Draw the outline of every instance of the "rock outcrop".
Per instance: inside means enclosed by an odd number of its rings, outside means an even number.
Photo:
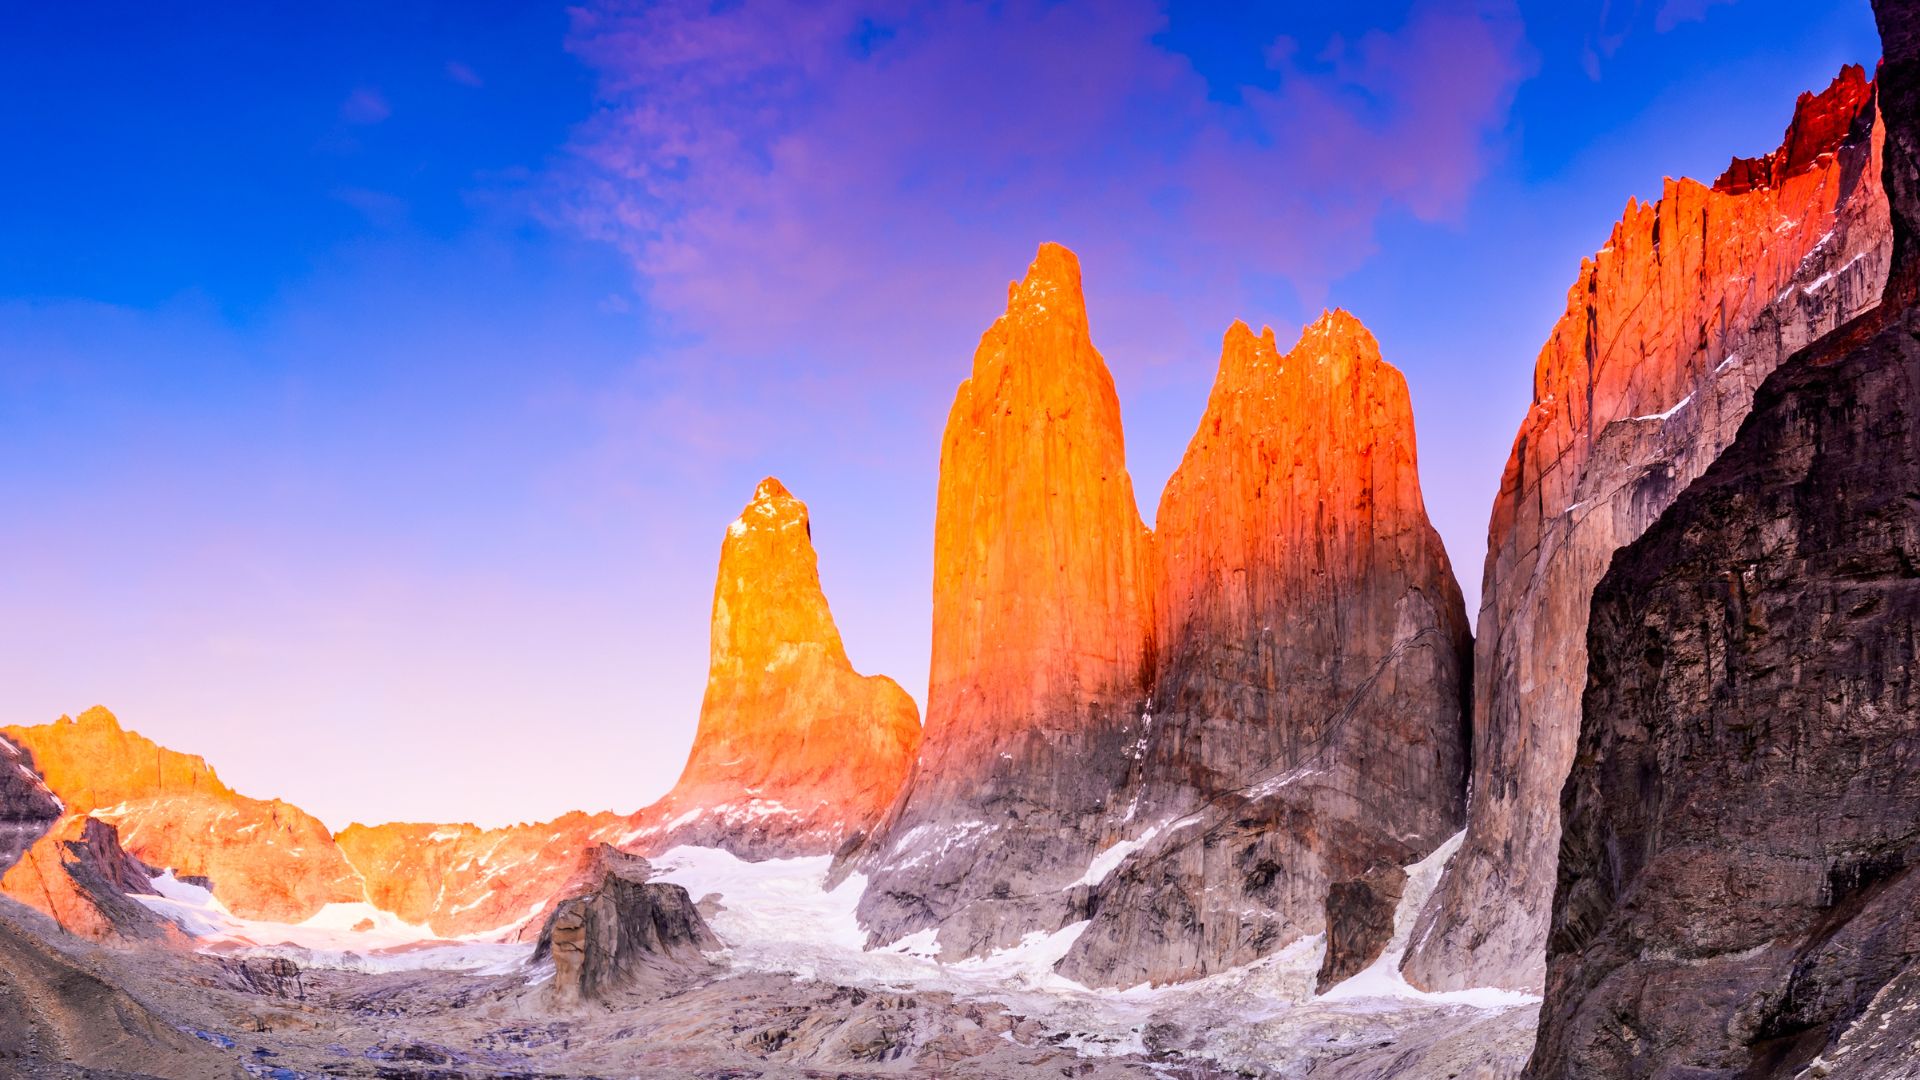
[[[1914,678],[1920,612],[1920,313],[1916,306],[1920,114],[1887,108],[1886,184],[1895,201],[1896,263],[1884,303],[1786,362],[1762,386],[1736,440],[1643,537],[1619,553],[1593,596],[1583,728],[1562,801],[1563,823],[1542,1025],[1528,1076],[1912,1077],[1920,1012],[1920,689]],[[1880,78],[1909,108],[1920,93],[1920,9],[1876,4],[1888,53]]]
[[[647,881],[652,871],[645,860],[600,844],[575,883],[553,906],[541,929],[534,954],[535,962],[551,959],[555,970],[546,990],[551,1000],[566,1005],[605,1001],[609,995],[652,976],[688,970],[703,963],[702,953],[721,948],[683,886]]]
[[[712,613],[708,683],[694,744],[679,782],[665,797],[632,815],[574,813],[549,822],[484,830],[470,824],[352,824],[335,839],[363,879],[370,902],[447,937],[492,932],[525,937],[541,926],[536,916],[602,843],[640,852],[659,852],[683,844],[725,848],[747,859],[829,854],[870,831],[894,801],[920,741],[918,711],[912,699],[892,679],[853,670],[821,588],[807,507],[774,478],[765,478],[723,539]]]
[[[62,805],[19,748],[5,738],[0,736],[0,874],[13,865],[60,817]]]
[[[1419,861],[1462,826],[1467,762],[1466,699],[1472,645],[1463,603],[1441,541],[1427,520],[1418,480],[1413,421],[1406,385],[1358,319],[1336,310],[1312,324],[1288,354],[1238,322],[1228,331],[1208,410],[1159,504],[1157,658],[1150,711],[1129,757],[1132,766],[1115,814],[1101,824],[1107,873],[1088,871],[1093,919],[1059,969],[1083,983],[1120,986],[1198,977],[1252,961],[1308,935],[1329,931],[1341,946],[1327,981],[1370,964],[1389,938],[1405,866]]]
[[[683,773],[671,792],[636,816],[622,845],[657,851],[681,843],[723,847],[749,859],[830,853],[871,830],[892,804],[911,768],[920,739],[919,712],[911,697],[889,677],[861,675],[852,668],[821,587],[807,507],[773,477],[763,480],[723,540],[712,610],[708,680],[695,739]]]
[[[70,815],[90,815],[115,826],[126,851],[148,865],[211,879],[216,895],[229,910],[244,917],[296,922],[311,916],[327,903],[363,900],[361,881],[341,855],[324,824],[288,802],[247,798],[227,787],[201,757],[171,751],[121,726],[109,711],[95,706],[74,719],[63,717],[51,724],[0,729],[1,733],[24,749]]]
[[[152,881],[156,871],[124,852],[114,826],[90,817],[68,816],[55,825],[0,880],[0,893],[45,913],[70,932],[90,940],[123,942],[178,939],[182,936],[168,922],[130,897],[159,894]]]
[[[1585,683],[1588,602],[1614,551],[1641,534],[1732,440],[1762,380],[1788,355],[1876,302],[1891,249],[1872,88],[1859,68],[1848,67],[1823,94],[1803,96],[1781,149],[1755,162],[1736,162],[1714,187],[1670,179],[1656,204],[1631,203],[1605,248],[1585,264],[1536,367],[1534,403],[1516,439],[1492,514],[1475,661],[1473,775],[1466,841],[1425,911],[1402,972],[1425,990],[1487,985],[1534,989],[1541,984],[1559,830],[1559,796],[1579,731],[1579,688]]]
[[[935,529],[932,649],[925,734],[914,770],[883,831],[858,857],[870,876],[858,913],[876,942],[936,928],[941,952],[956,957],[1010,945],[1030,930],[1055,928],[1076,917],[1072,888],[1098,849],[1107,804],[1126,776],[1142,729],[1152,664],[1153,568],[1151,536],[1142,524],[1125,464],[1119,405],[1110,375],[1091,341],[1077,260],[1066,248],[1042,245],[1023,280],[1009,285],[1006,312],[984,333],[949,414],[942,449]]]

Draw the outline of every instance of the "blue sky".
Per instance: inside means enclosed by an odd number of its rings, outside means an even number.
[[[1629,196],[1657,196],[1663,175],[1715,176],[1730,156],[1772,149],[1799,93],[1878,55],[1868,3],[1710,2],[1323,5],[957,4],[944,2],[808,6],[428,4],[155,12],[149,5],[16,6],[0,19],[0,146],[0,501],[0,722],[32,724],[100,702],[163,743],[207,755],[241,791],[290,798],[334,824],[395,818],[505,821],[644,804],[677,776],[697,715],[718,539],[761,475],[776,474],[811,505],[825,584],[854,662],[925,696],[934,479],[941,422],[976,341],[1042,239],[1080,251],[1096,341],[1114,370],[1145,517],[1199,417],[1227,322],[1272,323],[1285,343],[1325,304],[1356,312],[1412,386],[1426,499],[1470,598],[1477,595],[1487,509],[1530,389],[1531,365],[1583,256],[1599,246]]]

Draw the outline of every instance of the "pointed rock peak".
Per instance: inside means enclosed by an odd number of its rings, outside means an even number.
[[[1757,189],[1771,187],[1812,168],[1822,156],[1837,150],[1842,144],[1864,137],[1872,122],[1874,110],[1874,84],[1859,64],[1845,65],[1827,89],[1817,94],[1803,91],[1779,148],[1759,158],[1733,158],[1727,170],[1713,183],[1714,190],[1730,194],[1742,194]]]
[[[776,477],[768,476],[757,485],[753,497],[753,502],[757,504],[768,500],[792,497],[788,489]]]
[[[1084,333],[1087,325],[1079,261],[1072,251],[1059,244],[1049,242],[1041,244],[1023,279],[1009,284],[1007,316],[1029,321],[1039,321],[1044,318],[1065,318]]]
[[[1223,340],[1220,367],[1215,386],[1224,389],[1237,389],[1254,380],[1263,371],[1277,367],[1280,359],[1273,331],[1265,326],[1257,337],[1247,323],[1237,319],[1228,327]]]
[[[1272,342],[1273,338],[1271,327],[1263,327],[1260,334],[1256,335],[1244,320],[1236,319],[1228,328],[1224,337],[1223,347],[1230,350],[1237,349],[1256,349],[1262,341]]]
[[[119,731],[124,730],[119,723],[116,716],[104,706],[96,705],[85,710],[76,718],[61,717],[59,722],[75,724],[82,727],[97,727]]]
[[[1377,341],[1360,320],[1344,310],[1336,308],[1326,312],[1304,329],[1297,344],[1284,358],[1303,372],[1323,372],[1325,378],[1338,382],[1357,372],[1365,374],[1380,368],[1395,371],[1381,357]]]
[[[753,530],[781,530],[797,525],[802,527],[801,537],[810,550],[810,528],[807,506],[792,495],[777,478],[767,477],[758,484],[751,500],[728,530],[729,538],[738,538]]]
[[[1303,330],[1300,341],[1303,345],[1311,341],[1348,342],[1357,343],[1377,353],[1377,345],[1371,333],[1359,319],[1340,307],[1325,311]]]

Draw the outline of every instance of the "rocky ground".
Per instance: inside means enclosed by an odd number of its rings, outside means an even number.
[[[405,951],[364,958],[289,949],[146,942],[103,947],[69,935],[24,906],[0,902],[0,1075],[312,1078],[673,1077],[677,1078],[930,1077],[1388,1078],[1449,1077],[1500,1080],[1517,1076],[1532,1043],[1536,1007],[1531,1002],[1465,1003],[1365,995],[1310,999],[1319,953],[1308,949],[1190,987],[1090,992],[1050,976],[1045,949],[992,966],[940,965],[930,958],[806,944],[821,927],[793,927],[803,908],[745,912],[718,893],[700,899],[728,948],[690,959],[684,952],[588,999],[562,991],[553,961],[525,958],[474,973],[439,970],[342,970],[342,966],[403,966]],[[742,906],[794,885],[781,878],[757,892],[744,880],[734,888]],[[422,943],[412,959],[422,964],[454,945]],[[786,923],[786,941],[767,940],[755,927]]]

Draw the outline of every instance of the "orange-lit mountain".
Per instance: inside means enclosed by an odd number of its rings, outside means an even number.
[[[96,706],[74,719],[63,717],[51,724],[0,729],[31,756],[31,762],[72,816],[88,815],[115,826],[125,851],[152,867],[211,879],[214,894],[234,913],[247,917],[287,921],[303,921],[329,902],[354,902],[363,899],[360,879],[339,852],[324,824],[288,802],[246,798],[227,787],[202,758],[165,749],[135,732],[123,730],[111,712]]]
[[[851,667],[820,584],[807,507],[774,478],[764,479],[723,540],[712,611],[709,677],[694,744],[681,779],[664,798],[631,816],[571,814],[552,822],[487,830],[468,825],[394,824],[348,827],[337,840],[364,879],[371,902],[448,935],[521,927],[600,843],[653,853],[681,844],[724,847],[748,859],[829,853],[872,828],[896,796],[919,742],[918,712],[910,696],[885,676],[862,676]]]
[[[1459,829],[1464,811],[1467,740],[1464,724],[1471,646],[1463,601],[1439,537],[1427,519],[1418,479],[1413,418],[1405,381],[1357,318],[1335,310],[1305,329],[1292,351],[1279,353],[1270,330],[1257,337],[1241,322],[1229,329],[1208,407],[1156,513],[1159,609],[1153,705],[1118,814],[1106,823],[1110,871],[1091,877],[1093,918],[1060,969],[1081,982],[1118,986],[1192,978],[1251,961],[1306,936],[1330,930],[1353,945],[1326,970],[1330,982],[1364,966],[1384,947],[1407,864],[1420,860]]]
[[[932,650],[925,739],[908,787],[882,833],[860,858],[872,875],[859,909],[864,925],[881,941],[937,926],[943,951],[963,955],[1012,944],[1028,929],[1052,929],[1072,913],[1067,891],[1095,853],[1104,805],[1125,774],[1143,715],[1151,664],[1153,566],[1151,537],[1139,517],[1125,463],[1119,405],[1110,375],[1091,341],[1078,262],[1064,247],[1043,244],[1022,280],[1010,285],[1005,313],[984,333],[951,408],[942,447],[935,529]]]
[[[668,795],[636,816],[628,845],[654,850],[680,842],[726,847],[748,857],[826,852],[871,829],[899,794],[920,742],[919,710],[909,695],[888,677],[856,673],[849,661],[821,587],[807,507],[774,478],[764,479],[723,540],[712,611],[708,679],[694,744],[680,780]]]
[[[616,837],[627,831],[622,815],[574,813],[548,822],[484,830],[471,824],[392,823],[370,826],[353,823],[334,837],[343,855],[363,878],[368,902],[411,923],[427,926],[443,937],[499,932],[509,936],[538,933],[539,923],[533,919],[557,888],[570,877],[602,837]]]
[[[1878,301],[1891,245],[1872,87],[1859,67],[1847,67],[1825,92],[1802,96],[1780,149],[1762,158],[1735,162],[1713,187],[1669,179],[1658,203],[1630,203],[1604,249],[1584,263],[1534,371],[1534,402],[1514,442],[1492,514],[1475,661],[1473,780],[1468,835],[1417,925],[1404,972],[1414,985],[1437,990],[1489,985],[1534,988],[1541,984],[1560,823],[1560,796],[1578,736],[1591,594],[1616,550],[1640,535],[1732,440],[1761,382],[1785,356]]]

